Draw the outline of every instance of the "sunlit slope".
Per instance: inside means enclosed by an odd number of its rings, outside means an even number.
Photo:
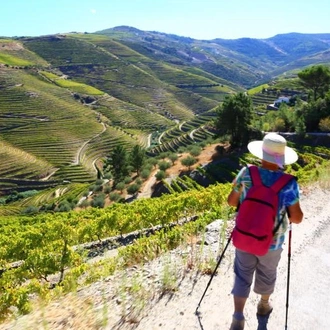
[[[25,40],[24,45],[44,58],[71,78],[101,90],[116,98],[163,115],[165,111],[180,119],[189,119],[195,113],[201,113],[214,107],[218,104],[220,96],[224,97],[230,90],[211,78],[186,71],[175,65],[172,66],[149,58],[116,41],[104,36],[76,34],[68,35],[64,37],[50,38],[37,38]],[[166,101],[166,110],[163,108]]]
[[[48,63],[44,59],[40,57],[36,54],[24,48],[21,42],[9,39],[0,39],[0,63],[5,65],[22,67],[29,66],[48,66]]]
[[[149,133],[155,130],[159,130],[165,127],[169,127],[175,124],[173,121],[163,116],[153,112],[144,107],[140,107],[130,103],[124,102],[116,98],[112,97],[108,95],[103,95],[105,96],[99,98],[98,101],[99,106],[97,110],[108,119],[109,124],[117,126],[123,127],[125,130],[129,128],[138,129]]]
[[[0,166],[0,176],[8,178],[19,178],[34,179],[39,177],[41,178],[46,176],[54,171],[55,169],[50,163],[45,160],[40,159],[29,153],[17,148],[11,144],[0,139],[0,157],[1,161]]]
[[[57,38],[35,38],[24,42],[25,47],[38,54],[71,78],[75,80],[92,86],[126,102],[132,103],[142,107],[149,106],[150,110],[155,112],[159,111],[157,104],[159,100],[159,95],[166,93],[165,85],[154,76],[140,69],[136,66],[122,59],[117,57],[104,49],[89,41],[81,40],[68,35],[67,37]],[[167,110],[176,112],[178,106],[182,117],[188,117],[192,115],[192,111],[185,106],[177,101],[176,108]],[[174,99],[173,95],[166,96]]]
[[[193,93],[203,96],[204,108],[191,107],[197,113],[214,106],[214,100],[219,101],[219,94],[222,101],[224,95],[233,92],[239,88],[232,83],[230,83],[225,80],[203,71],[174,61],[170,64],[163,61],[153,59],[152,55],[150,58],[144,48],[141,53],[129,47],[130,45],[108,38],[100,37],[96,35],[76,35],[77,38],[84,38],[92,41],[100,47],[110,52],[117,57],[125,60],[130,63],[135,65],[144,71],[155,76],[160,80],[171,86],[178,87],[178,90],[170,90],[173,94],[185,92],[187,96]]]
[[[45,168],[60,167],[75,163],[79,149],[85,143],[103,130],[103,126],[98,122],[96,112],[76,101],[68,90],[47,82],[34,71],[13,69],[13,68],[0,67],[0,132],[2,140],[34,158],[48,164]],[[40,177],[40,173],[36,173],[36,177]]]

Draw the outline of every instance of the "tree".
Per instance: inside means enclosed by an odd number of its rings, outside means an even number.
[[[306,130],[305,119],[301,100],[298,100],[298,101],[295,106],[294,113],[295,131],[296,132],[298,136],[304,137],[306,134]]]
[[[190,171],[191,166],[195,164],[197,162],[195,158],[190,155],[186,157],[181,160],[181,164],[189,168],[187,169]]]
[[[172,153],[168,155],[168,158],[171,160],[172,164],[173,165],[174,165],[176,160],[178,159],[178,155],[176,153]]]
[[[318,66],[313,66],[302,71],[298,73],[298,77],[299,77],[303,86],[308,89],[312,90],[313,94],[313,99],[315,102],[318,96],[323,97],[325,92],[329,91],[330,79],[330,72],[329,68],[323,65],[316,65]]]
[[[222,105],[217,108],[217,118],[215,121],[215,125],[219,132],[219,135],[223,135],[228,134],[231,136],[231,141],[230,141],[233,146],[241,146],[247,143],[249,139],[250,135],[249,125],[251,123],[253,106],[251,98],[247,95],[243,93],[239,93],[233,96],[227,96],[224,101]]]
[[[137,145],[135,145],[132,150],[130,154],[130,163],[135,171],[136,171],[138,175],[139,175],[141,168],[142,168],[145,161],[146,155],[145,151],[141,146]]]
[[[123,180],[129,173],[128,168],[128,162],[127,151],[122,147],[124,146],[116,146],[113,150],[111,154],[108,158],[106,162],[106,167],[110,167],[110,170],[112,174],[114,182],[114,187],[119,182]]]
[[[164,171],[160,170],[156,173],[156,174],[155,176],[157,181],[160,181],[166,177],[166,173]]]
[[[121,193],[122,193],[125,188],[125,186],[126,186],[124,182],[118,182],[115,187],[115,189],[119,190]]]
[[[166,161],[160,161],[158,164],[159,169],[163,171],[167,171],[165,170],[171,167],[171,163],[170,163]]]
[[[130,185],[127,188],[128,195],[129,194],[133,195],[136,194],[138,192],[141,186],[142,185],[136,184],[138,183],[134,183]]]
[[[189,149],[189,153],[194,157],[195,157],[199,156],[202,150],[200,146],[194,145],[190,148]]]
[[[330,97],[326,97],[329,95],[330,96],[329,92],[325,98],[319,98],[315,101],[312,101],[302,106],[303,115],[305,120],[306,129],[308,132],[313,131],[317,131],[319,130],[319,126],[320,120],[329,116],[330,114]]]

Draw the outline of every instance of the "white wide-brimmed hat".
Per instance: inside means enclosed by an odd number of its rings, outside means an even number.
[[[287,143],[286,139],[280,135],[276,133],[269,133],[264,136],[263,141],[253,141],[248,144],[247,148],[252,154],[260,159],[264,160],[268,162],[276,164],[280,167],[291,164],[297,161],[298,157],[297,153],[291,148],[286,145]]]

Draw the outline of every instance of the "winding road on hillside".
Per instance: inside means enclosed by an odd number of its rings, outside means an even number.
[[[83,143],[81,147],[78,150],[76,154],[75,161],[74,160],[73,165],[79,165],[84,151],[87,145],[88,144],[94,139],[101,135],[102,134],[106,131],[106,125],[103,123],[101,123],[103,127],[103,130],[99,133],[93,137]]]

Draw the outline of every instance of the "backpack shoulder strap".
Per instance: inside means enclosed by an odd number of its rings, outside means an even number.
[[[253,186],[254,185],[263,185],[259,171],[257,166],[253,165],[249,165],[248,167],[250,174]]]
[[[280,178],[275,181],[271,187],[277,194],[282,188],[283,188],[292,180],[296,179],[296,177],[292,175],[284,173],[283,174]]]

